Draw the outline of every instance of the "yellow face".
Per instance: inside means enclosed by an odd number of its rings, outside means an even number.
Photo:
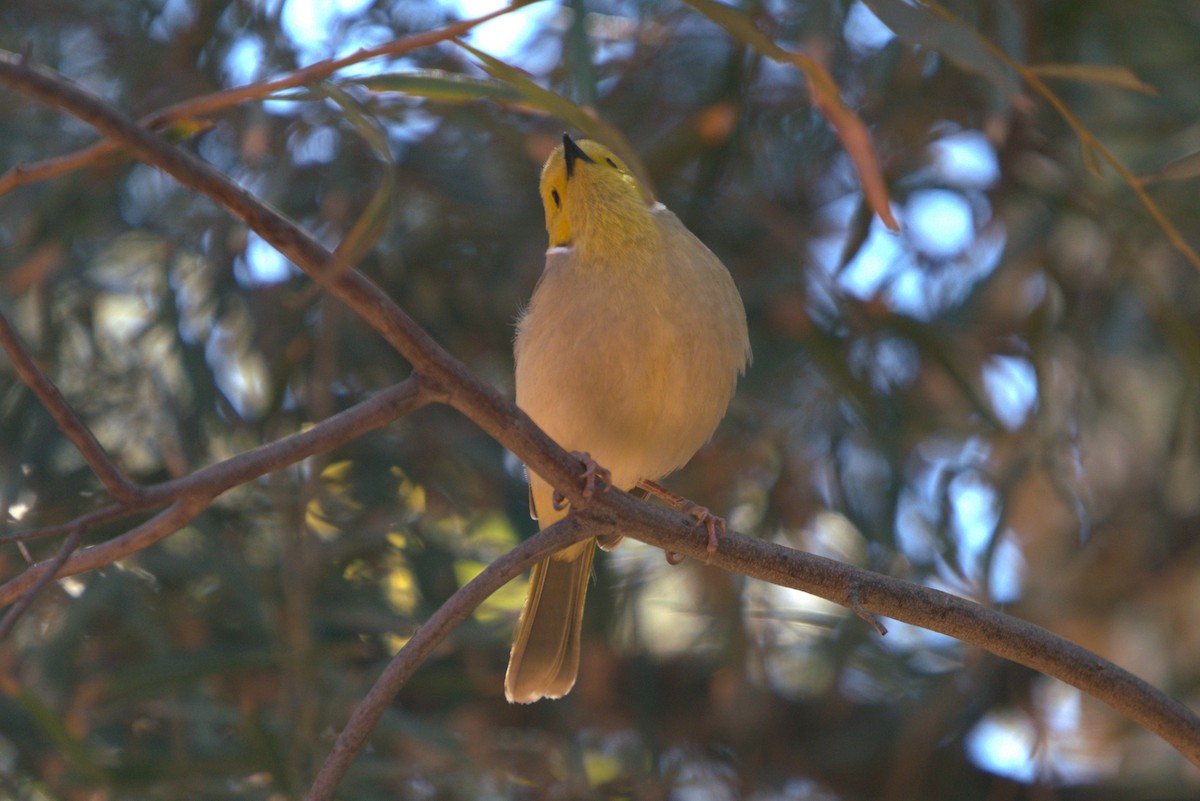
[[[568,246],[579,243],[575,239],[588,236],[594,221],[619,219],[640,213],[647,214],[646,205],[636,182],[623,163],[607,148],[592,140],[572,140],[564,134],[564,143],[551,153],[542,171],[540,190],[551,247]]]

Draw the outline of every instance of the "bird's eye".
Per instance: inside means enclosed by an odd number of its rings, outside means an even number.
[[[606,158],[605,160],[607,164],[614,168],[615,169],[619,169],[617,164],[610,158]]]
[[[561,209],[561,199],[559,194],[556,189],[552,189],[551,194],[552,199],[555,204],[556,208]]]

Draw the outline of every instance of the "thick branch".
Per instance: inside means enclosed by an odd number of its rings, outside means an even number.
[[[261,98],[284,90],[307,85],[326,78],[345,67],[382,57],[394,57],[441,42],[461,37],[477,26],[537,1],[533,0],[518,0],[508,6],[478,17],[453,23],[437,30],[424,32],[388,42],[341,57],[317,62],[281,77],[221,91],[183,101],[159,110],[142,118],[141,122],[146,128],[161,129],[174,123],[206,116],[250,100]],[[0,176],[0,195],[20,186],[56,177],[87,166],[120,149],[120,145],[112,141],[102,141],[76,152],[28,165],[19,165]]]
[[[583,501],[574,480],[578,465],[534,426],[526,416],[452,358],[371,282],[354,271],[332,273],[333,257],[307,234],[205,164],[158,139],[95,98],[57,77],[13,62],[0,60],[0,81],[67,110],[123,143],[134,154],[226,207],[318,281],[329,275],[328,289],[369,322],[426,377],[439,385],[449,403],[510,449],[578,505]],[[1096,696],[1163,737],[1195,764],[1200,764],[1200,721],[1186,708],[1139,679],[1079,647],[1040,628],[949,595],[808,554],[732,534],[725,538],[711,562],[724,568],[811,593],[836,602],[948,634],[1068,682]],[[702,558],[708,541],[695,533],[691,517],[646,505],[621,492],[612,491],[595,498],[584,513],[589,519],[670,551]]]
[[[612,526],[570,516],[536,534],[491,563],[473,579],[457,591],[439,607],[395,656],[357,707],[336,742],[310,789],[307,801],[326,801],[331,798],[354,758],[365,744],[368,736],[396,694],[437,645],[491,595],[545,556],[589,537],[616,532]]]
[[[715,566],[778,585],[795,588],[845,606],[898,620],[949,636],[1071,684],[1114,708],[1170,743],[1193,763],[1200,766],[1200,719],[1190,709],[1143,680],[1082,647],[1033,624],[957,596],[730,531],[709,561]],[[661,548],[701,560],[708,559],[707,538],[696,531],[694,518],[677,512],[651,506],[624,493],[609,491],[595,499],[582,515],[618,525],[622,534]]]
[[[0,344],[7,353],[14,366],[19,377],[34,393],[50,413],[60,429],[74,444],[103,485],[115,498],[124,503],[136,503],[141,490],[125,477],[87,427],[78,417],[55,385],[36,364],[3,314],[0,312]]]
[[[529,418],[449,354],[378,287],[357,271],[340,269],[333,255],[310,235],[218,171],[148,131],[95,96],[54,73],[9,59],[0,57],[0,82],[77,116],[121,144],[138,158],[175,177],[180,183],[209,197],[245,222],[254,231],[318,282],[325,282],[328,289],[379,332],[420,373],[446,391],[449,404],[476,423],[493,438],[522,457],[527,466],[559,488],[573,504],[585,501],[574,481],[579,464],[536,427]]]
[[[135,504],[110,506],[90,513],[69,524],[37,532],[19,534],[4,538],[0,543],[56,536],[81,526],[93,527],[145,509],[189,498],[210,499],[261,476],[298,462],[314,454],[328,451],[411,412],[438,398],[436,392],[425,385],[415,376],[305,430],[218,463],[176,480],[146,488]],[[101,561],[95,547],[72,557],[57,575],[70,575],[105,565],[131,552],[118,549],[98,553],[112,555],[108,561]],[[0,605],[12,603],[28,585],[31,575],[41,575],[46,563],[39,563],[0,587]]]

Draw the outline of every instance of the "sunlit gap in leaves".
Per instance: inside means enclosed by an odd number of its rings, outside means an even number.
[[[997,529],[1000,512],[998,490],[986,475],[991,449],[982,439],[974,438],[961,442],[941,438],[929,440],[918,446],[911,459],[906,484],[899,499],[895,540],[901,552],[913,565],[934,569],[939,580],[927,580],[931,586],[988,603],[1010,603],[1020,599],[1025,566],[1021,549],[1008,528]],[[985,585],[989,597],[977,597]]]
[[[978,282],[987,277],[997,265],[1006,241],[1003,226],[994,216],[985,192],[999,176],[995,151],[981,133],[954,129],[929,146],[924,186],[912,190],[899,210],[904,228],[900,235],[889,233],[881,223],[873,220],[868,238],[845,266],[839,264],[852,221],[861,201],[857,192],[837,198],[823,209],[826,234],[812,240],[813,259],[836,280],[839,288],[860,299],[879,298],[898,312],[926,321],[963,301]]]
[[[466,40],[469,44],[536,75],[546,74],[558,64],[561,58],[561,38],[557,36],[534,37],[534,32],[545,27],[565,28],[565,9],[554,3],[536,3],[523,9],[502,16],[476,27],[468,33]],[[508,0],[443,0],[442,5],[461,19],[479,17],[509,5]]]
[[[371,4],[370,0],[285,0],[281,16],[282,27],[287,36],[299,47],[301,65],[328,58],[347,55],[355,51],[376,45],[394,37],[388,28],[360,20],[363,11]]]
[[[842,30],[843,36],[852,52],[860,56],[868,55],[882,48],[895,38],[895,34],[862,2],[855,2],[850,9]]]
[[[1119,731],[1111,722],[1106,726],[1101,715],[1089,720],[1089,708],[1080,690],[1045,676],[1038,678],[1033,685],[1029,709],[1009,707],[990,711],[975,725],[967,736],[966,749],[972,761],[981,768],[1016,781],[1064,786],[1090,784],[1117,773],[1120,767]]]

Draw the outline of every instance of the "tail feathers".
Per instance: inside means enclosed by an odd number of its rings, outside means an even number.
[[[559,698],[567,694],[575,684],[580,658],[580,640],[582,617],[595,547],[595,539],[550,556],[535,566],[531,576],[528,596],[518,624],[505,681],[505,695],[509,702],[530,703],[543,698]]]

